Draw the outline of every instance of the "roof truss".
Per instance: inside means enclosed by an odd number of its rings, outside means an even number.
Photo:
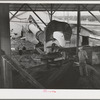
[[[38,11],[51,11],[51,5],[52,5],[52,11],[77,11],[77,5],[79,5],[79,4],[46,4],[41,3],[39,4],[27,4],[33,9],[31,10]],[[86,6],[88,10],[93,11],[99,11],[100,9],[100,4],[85,4],[84,3],[85,8]],[[18,11],[18,10],[21,6],[23,4],[9,4],[9,10],[12,11]],[[26,6],[25,6],[21,9],[19,10],[24,11],[31,11],[29,10],[31,9]],[[86,9],[85,9],[81,6],[80,9],[80,11],[86,11]],[[82,4],[80,4],[80,5],[84,5]],[[25,5],[27,5],[26,3]]]

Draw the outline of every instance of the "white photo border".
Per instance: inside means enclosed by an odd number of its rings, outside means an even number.
[[[74,90],[72,89],[0,89],[0,99],[100,99],[100,91],[98,88],[97,90],[95,89],[96,90],[88,89],[90,90],[86,89],[88,90],[82,89],[84,90],[80,89],[79,90],[75,89]],[[59,0],[57,1],[43,0],[45,1],[33,0],[0,0],[0,3],[36,3],[34,4],[39,3],[53,3],[55,4],[60,3],[65,4],[63,3],[74,4],[88,4],[86,3],[91,4],[100,4],[100,1],[93,1],[86,0],[82,1],[84,0],[80,1],[82,0],[75,1],[77,0],[73,1],[75,0],[63,1]]]

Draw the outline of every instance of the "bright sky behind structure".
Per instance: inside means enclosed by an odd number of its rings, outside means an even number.
[[[57,16],[59,16],[63,15],[61,16],[65,15],[68,16],[66,15],[72,16],[76,16],[77,14],[78,13],[73,11],[73,12],[64,11],[62,12],[56,12],[55,15]],[[87,11],[81,11],[81,14],[84,15],[89,15],[91,14]],[[98,11],[93,11],[91,12],[95,15],[100,15],[100,12]]]
[[[53,14],[56,16],[77,16],[77,12],[75,11],[72,12],[68,11],[57,11]],[[81,15],[92,15],[87,11],[81,11]],[[93,11],[91,12],[95,15],[100,15],[100,12],[98,11]],[[13,11],[13,13],[14,13],[14,12]],[[39,12],[38,11],[38,13],[39,13]],[[40,11],[40,13],[41,13],[41,12]]]

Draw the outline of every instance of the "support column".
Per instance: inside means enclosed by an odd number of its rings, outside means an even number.
[[[77,42],[76,53],[77,57],[78,55],[78,51],[79,43],[79,39],[80,27],[80,5],[77,5]]]
[[[52,17],[53,13],[52,12],[52,3],[51,6],[51,10],[50,17],[50,21],[52,21]]]
[[[9,4],[0,4],[0,51],[3,50],[4,51],[6,55],[10,57],[11,53],[11,48],[10,35],[10,31],[9,16]],[[1,74],[3,86],[4,88],[8,88],[11,87],[12,83],[11,79],[12,81],[12,76],[11,71],[12,73],[10,66],[4,61],[3,63],[3,60],[1,61],[0,62],[2,62],[2,64],[0,64],[1,66],[0,65],[1,73],[0,71]],[[0,56],[1,58],[1,54]]]

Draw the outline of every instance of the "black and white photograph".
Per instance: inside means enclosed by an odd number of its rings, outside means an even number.
[[[43,89],[44,94],[47,92],[56,93],[56,89],[71,90],[71,89],[76,90],[99,90],[100,88],[100,31],[100,3],[84,3],[68,3],[54,2],[40,2],[34,3],[36,2],[16,2],[0,3],[0,89]],[[46,90],[48,89],[54,89],[52,90]]]

